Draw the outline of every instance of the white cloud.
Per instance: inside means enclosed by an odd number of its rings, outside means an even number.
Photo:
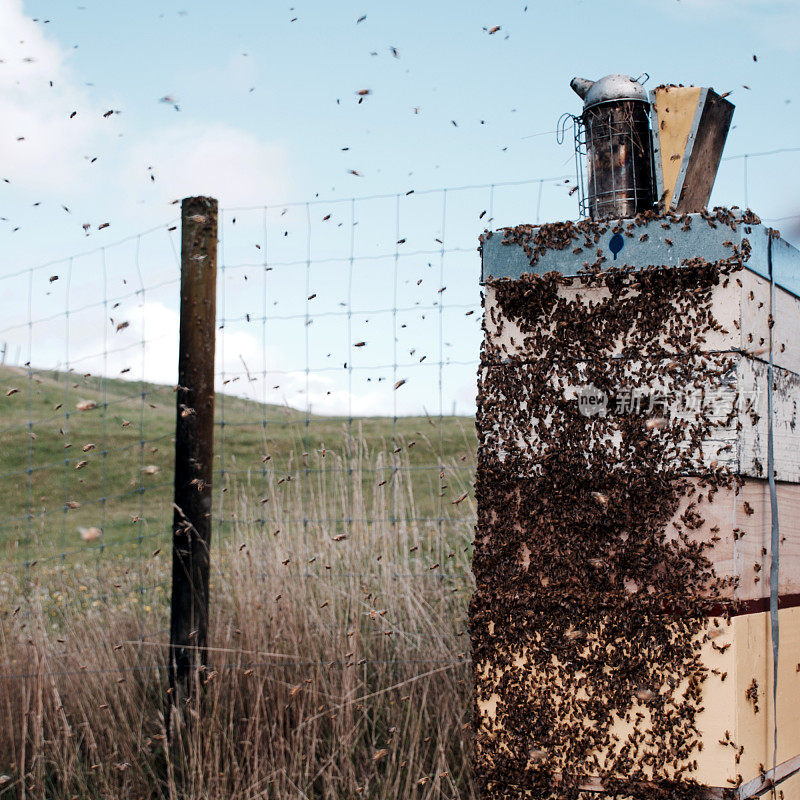
[[[163,201],[194,195],[208,195],[216,197],[222,205],[257,205],[286,190],[286,155],[281,147],[259,139],[251,133],[223,124],[205,124],[186,123],[151,132],[146,141],[134,146],[127,155],[124,179],[126,186],[133,186],[138,198],[152,199],[153,189],[160,194]],[[148,167],[152,167],[156,186],[151,183]]]
[[[231,205],[257,204],[286,191],[286,155],[282,148],[227,124],[190,122],[137,132],[135,111],[127,110],[121,100],[100,107],[69,63],[69,53],[45,33],[49,27],[26,16],[22,0],[0,0],[0,176],[10,179],[15,189],[54,197],[69,205],[78,200],[114,207],[120,212],[133,210],[125,202],[154,204],[162,215],[165,201],[194,194],[210,194]],[[231,63],[241,85],[252,80],[250,60],[240,57]],[[104,112],[113,108],[121,111],[105,119]],[[100,157],[91,167],[87,158]],[[121,207],[114,202],[114,197],[124,200]],[[150,166],[156,182],[150,180]]]
[[[346,388],[329,376],[311,373],[307,377],[304,371],[296,370],[277,374],[267,374],[267,384],[280,385],[279,391],[271,388],[267,396],[268,402],[287,405],[300,409],[309,409],[311,413],[324,415],[383,416],[391,413],[391,409],[387,405],[386,395],[379,392],[351,392]],[[399,404],[398,413],[420,412],[418,404]]]
[[[63,191],[74,184],[85,164],[84,157],[103,140],[116,136],[114,120],[103,119],[101,110],[91,106],[84,91],[67,64],[67,55],[58,44],[44,35],[44,26],[25,15],[21,0],[4,0],[0,4],[0,115],[3,122],[0,132],[0,161],[3,177],[9,178],[15,186],[34,191],[45,189]],[[72,111],[79,112],[70,120]]]
[[[266,352],[257,337],[245,331],[227,331],[217,334],[215,381],[217,390],[256,401],[302,409],[309,407],[314,414],[341,415],[351,413],[356,416],[388,414],[386,392],[376,391],[351,392],[332,376],[292,369],[280,347],[267,345]],[[146,302],[125,315],[130,325],[119,334],[114,334],[116,345],[135,344],[135,348],[108,355],[108,376],[115,377],[126,366],[132,370],[124,376],[134,379],[141,379],[143,363],[145,380],[170,385],[177,381],[179,315],[176,310],[158,302]],[[398,413],[419,413],[419,403],[412,399],[405,401],[399,397]],[[83,363],[80,370],[102,372],[102,363],[99,357],[84,370]],[[97,343],[86,342],[82,349],[87,352],[98,352]],[[139,343],[143,339],[147,342],[143,360]]]
[[[216,390],[255,401],[302,410],[309,408],[312,414],[331,415],[376,416],[420,414],[425,406],[433,413],[437,407],[429,383],[415,378],[400,392],[394,392],[389,378],[366,386],[362,380],[351,392],[345,370],[322,373],[297,369],[298,360],[277,344],[264,347],[259,338],[248,331],[217,331],[215,382]],[[132,299],[111,311],[112,318],[103,317],[103,308],[95,309],[90,318],[79,315],[71,317],[68,332],[63,317],[58,314],[36,325],[31,361],[35,369],[66,369],[67,363],[77,376],[85,374],[135,381],[141,380],[171,386],[177,384],[178,362],[179,313],[175,307],[161,301]],[[450,413],[454,402],[457,413],[473,413],[476,390],[471,368],[466,368],[464,377],[452,386],[453,395],[445,398],[444,413]],[[20,366],[28,359],[27,327],[21,323],[7,339],[9,363]]]

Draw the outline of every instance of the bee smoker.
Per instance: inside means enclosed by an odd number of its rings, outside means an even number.
[[[594,219],[613,218],[628,218],[653,207],[655,201],[652,140],[650,126],[650,106],[645,89],[639,81],[625,75],[613,74],[594,81],[574,77],[570,87],[585,101],[581,117],[573,117],[577,156],[586,158],[586,175],[581,194],[581,212]],[[579,164],[579,180],[584,181]]]

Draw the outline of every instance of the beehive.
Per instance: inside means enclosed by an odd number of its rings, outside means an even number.
[[[524,226],[484,236],[482,246],[485,311],[478,408],[478,517],[474,563],[476,589],[470,609],[476,692],[475,772],[485,797],[746,798],[769,791],[774,755],[776,782],[789,800],[800,769],[800,716],[793,711],[800,688],[800,362],[800,256],[750,215],[719,209],[711,214],[644,216],[632,220]],[[772,525],[768,471],[771,438],[780,534],[777,753],[772,754],[775,714],[769,605]]]

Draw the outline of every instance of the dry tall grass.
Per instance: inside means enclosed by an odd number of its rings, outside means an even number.
[[[375,477],[374,468],[397,462],[398,454],[368,455],[363,442],[344,460],[330,453],[315,456],[329,468],[305,474],[302,459],[290,481],[270,480],[265,504],[261,483],[227,487],[226,509],[233,509],[234,535],[214,550],[209,668],[199,676],[201,703],[185,708],[184,725],[168,743],[164,723],[167,602],[76,601],[89,578],[79,568],[59,575],[63,605],[54,604],[48,587],[32,587],[20,603],[21,585],[10,582],[3,591],[0,649],[0,799],[169,798],[467,798],[474,796],[468,767],[470,699],[465,607],[469,594],[470,499],[451,504],[467,487],[451,485],[441,503],[445,523],[415,523],[415,497],[403,470]],[[115,570],[113,580],[121,598],[138,583],[166,578],[168,554],[154,555],[143,569]],[[340,519],[338,524],[312,521]]]

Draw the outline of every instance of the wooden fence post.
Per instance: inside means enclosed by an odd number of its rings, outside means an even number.
[[[191,695],[196,669],[205,664],[208,620],[213,457],[215,327],[218,224],[218,204],[214,198],[192,197],[182,201],[182,230],[179,367],[175,453],[172,587],[169,664],[169,708],[174,705],[180,708]]]

